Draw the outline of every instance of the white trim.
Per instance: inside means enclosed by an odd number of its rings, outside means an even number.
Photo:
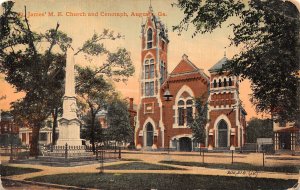
[[[218,147],[218,125],[221,120],[224,120],[227,124],[228,129],[227,130],[227,144],[228,148],[230,145],[230,141],[231,127],[232,129],[231,123],[227,116],[223,114],[222,114],[215,120],[214,124],[215,140],[215,147]]]
[[[143,136],[143,143],[144,147],[146,147],[147,141],[147,137],[146,133],[147,134],[146,126],[148,123],[152,123],[151,124],[153,127],[153,145],[154,143],[154,137],[157,136],[158,136],[158,130],[156,130],[156,128],[154,120],[150,117],[148,117],[145,121],[143,125],[143,127],[142,131],[139,132],[143,134],[138,136]]]
[[[192,100],[194,96],[194,92],[193,91],[189,86],[185,85],[183,85],[177,93],[176,96],[175,101],[175,105],[173,105],[173,109],[175,113],[174,117],[173,128],[187,128],[187,124],[185,121],[183,126],[179,126],[178,123],[178,107],[182,107],[181,106],[178,106],[178,101],[183,100],[185,104],[182,106],[185,109],[191,106],[187,106],[186,103],[188,100]],[[187,92],[190,96],[186,98],[182,98],[181,95],[185,92]],[[193,106],[192,105],[193,109],[193,115],[195,112],[195,107]]]

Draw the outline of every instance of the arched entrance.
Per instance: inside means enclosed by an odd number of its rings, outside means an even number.
[[[148,123],[146,126],[146,146],[152,146],[153,144],[153,127],[151,123]]]
[[[218,127],[218,147],[228,147],[228,127],[226,122],[223,119],[219,122]]]
[[[183,137],[179,139],[179,150],[182,151],[191,151],[192,149],[192,142],[190,138],[188,137]]]

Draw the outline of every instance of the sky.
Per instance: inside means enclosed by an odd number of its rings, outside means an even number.
[[[55,28],[57,21],[60,25],[59,30],[64,32],[73,39],[72,47],[77,49],[89,38],[95,33],[101,33],[105,28],[110,29],[125,36],[125,38],[117,41],[104,41],[104,43],[110,50],[114,50],[118,47],[124,47],[131,53],[131,57],[136,70],[134,76],[130,77],[127,83],[120,83],[116,84],[116,88],[120,91],[124,98],[129,97],[133,97],[136,104],[139,102],[139,90],[138,79],[140,74],[141,56],[141,24],[145,21],[145,17],[136,16],[136,13],[147,13],[150,4],[150,0],[90,0],[86,1],[78,0],[47,0],[43,1],[37,0],[17,0],[15,3],[15,11],[24,13],[24,6],[26,5],[29,17],[29,21],[31,29],[36,32],[42,33],[51,28]],[[226,25],[230,22],[237,22],[237,19],[232,18],[220,28],[211,33],[201,35],[191,38],[193,29],[183,33],[179,36],[177,32],[172,32],[172,26],[177,25],[183,17],[183,13],[177,8],[170,5],[176,0],[152,0],[151,3],[155,14],[160,16],[161,21],[166,24],[169,32],[168,61],[168,72],[170,73],[180,61],[183,54],[188,55],[189,59],[198,67],[204,69],[205,73],[209,75],[208,69],[220,60],[224,55],[226,46],[226,57],[231,58],[240,51],[236,47],[229,46],[230,42],[228,38],[232,33],[232,29]],[[0,97],[6,95],[6,100],[0,100],[0,109],[5,110],[9,110],[9,103],[22,97],[24,94],[15,92],[14,88],[4,81],[4,75],[0,75]],[[240,98],[248,114],[247,119],[254,117],[267,117],[261,114],[256,114],[254,107],[249,100],[251,92],[250,87],[250,82],[246,80],[241,83],[240,88]],[[82,55],[75,56],[76,64],[96,67],[103,63],[103,57],[95,58],[90,64]],[[119,16],[103,16],[108,13],[113,14],[118,13]],[[39,45],[39,50],[43,50],[43,45]]]

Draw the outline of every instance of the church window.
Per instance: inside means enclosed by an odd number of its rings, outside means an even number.
[[[221,79],[219,79],[219,87],[223,86],[222,85]]]
[[[185,116],[184,111],[184,102],[183,100],[179,100],[178,103],[178,124],[179,126],[183,126],[184,124],[184,114]]]
[[[145,68],[145,77],[146,79],[149,78],[149,65],[146,65]]]
[[[150,79],[154,78],[154,59],[149,60],[151,61],[147,60],[145,62],[145,68],[144,66],[145,70],[145,79]]]
[[[213,86],[215,89],[217,87],[217,83],[215,79],[214,81]]]
[[[145,96],[153,96],[154,94],[154,82],[146,82],[145,85]]]
[[[151,64],[150,67],[150,78],[154,78],[154,64]]]
[[[161,78],[160,79],[161,85],[163,83],[166,77],[165,75],[166,71],[165,64],[162,60],[161,62],[160,67],[160,72]]]
[[[232,81],[230,77],[229,80],[229,86],[232,86]]]
[[[179,126],[183,126],[184,124],[184,108],[183,107],[179,107],[178,110],[178,124]]]
[[[147,35],[147,49],[148,49],[152,48],[152,44],[153,34],[151,27],[149,30],[148,28]]]
[[[193,101],[191,100],[187,100],[186,105],[187,103],[186,113],[187,121],[187,125],[190,125],[193,121],[193,107],[192,109]]]
[[[227,85],[227,81],[225,77],[224,79],[224,87],[228,86]]]

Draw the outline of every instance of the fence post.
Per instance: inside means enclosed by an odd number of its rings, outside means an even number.
[[[119,159],[121,159],[121,147],[119,147]]]
[[[98,145],[96,148],[96,160],[98,160]]]
[[[264,162],[265,158],[264,159],[265,155],[264,150],[263,149],[263,168],[265,165],[265,160]]]
[[[232,165],[233,163],[233,149],[232,151]]]
[[[204,151],[203,149],[202,156],[202,161],[204,165]]]
[[[69,158],[68,157],[68,146],[66,142],[65,147],[65,159]]]

